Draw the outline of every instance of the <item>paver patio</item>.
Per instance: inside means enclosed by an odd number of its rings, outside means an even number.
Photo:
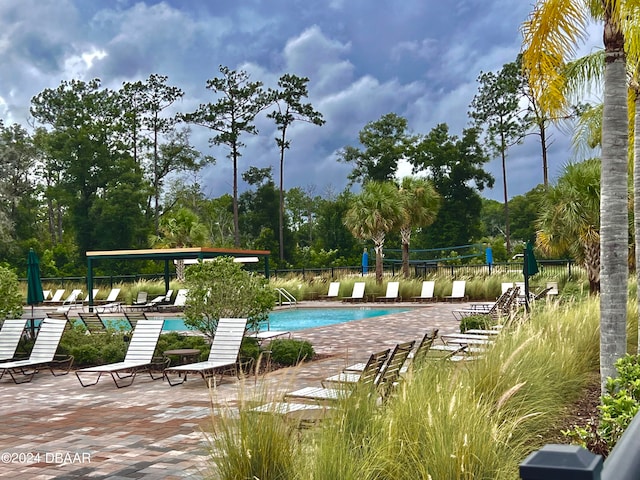
[[[228,377],[211,391],[199,377],[192,377],[183,385],[171,387],[164,381],[152,381],[148,375],[139,375],[132,386],[117,390],[110,378],[104,378],[95,386],[82,388],[73,373],[56,378],[45,371],[37,375],[31,383],[16,385],[7,378],[0,379],[0,478],[25,479],[58,479],[91,478],[122,479],[159,479],[202,478],[210,467],[207,455],[207,439],[203,431],[210,431],[212,406],[233,408],[237,403],[239,391],[246,399],[266,389],[272,392],[317,385],[322,378],[338,372],[347,364],[366,360],[370,353],[408,340],[421,338],[428,329],[437,328],[443,333],[457,331],[458,325],[450,312],[465,304],[436,303],[422,306],[407,312],[294,332],[294,338],[309,340],[318,353],[329,354],[328,358],[290,369],[282,369],[257,378],[249,377],[242,382]],[[312,302],[317,306],[332,306],[331,302]],[[413,304],[395,304],[394,306],[417,306]]]

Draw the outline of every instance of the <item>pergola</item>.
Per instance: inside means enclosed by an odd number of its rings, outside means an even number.
[[[264,268],[265,276],[269,279],[269,256],[271,252],[266,250],[252,250],[217,248],[195,247],[181,248],[153,249],[127,250],[91,251],[86,252],[87,260],[87,285],[89,297],[89,306],[93,306],[93,263],[98,260],[105,259],[122,259],[137,260],[141,259],[164,260],[165,291],[169,289],[170,279],[169,262],[176,260],[201,260],[213,258],[220,256],[231,256],[241,261],[257,261],[264,258]]]

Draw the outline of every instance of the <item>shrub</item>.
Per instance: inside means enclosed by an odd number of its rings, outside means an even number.
[[[315,353],[311,344],[307,341],[303,341],[291,339],[276,339],[271,342],[270,347],[272,361],[283,365],[295,365],[302,361],[307,361],[312,359]]]
[[[20,318],[23,312],[23,301],[17,275],[13,270],[0,265],[0,320],[7,318]]]
[[[189,289],[187,304],[184,313],[184,323],[191,328],[197,329],[212,339],[215,334],[219,318],[248,318],[248,328],[254,328],[258,323],[267,319],[268,314],[276,304],[276,293],[265,278],[246,271],[230,257],[218,257],[209,262],[189,266],[186,273],[185,287]]]
[[[488,315],[471,315],[469,316],[463,317],[460,323],[460,331],[464,333],[468,330],[473,329],[487,329],[494,325],[495,321]]]
[[[75,347],[73,347],[68,351],[74,357],[74,361],[76,365],[96,365],[99,361],[100,355],[100,351],[96,345],[86,344]]]
[[[617,378],[607,378],[606,393],[601,399],[602,403],[598,408],[600,412],[600,417],[597,425],[590,424],[585,427],[575,427],[571,430],[563,433],[590,450],[605,455],[613,448],[640,409],[640,356],[628,355],[616,361]]]

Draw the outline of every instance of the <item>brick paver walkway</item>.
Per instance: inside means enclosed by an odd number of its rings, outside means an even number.
[[[146,375],[140,375],[129,388],[117,389],[109,377],[103,377],[96,386],[82,388],[74,374],[54,377],[45,371],[37,375],[31,383],[16,385],[7,377],[0,380],[0,478],[23,479],[72,479],[77,478],[150,479],[202,478],[209,469],[206,432],[210,431],[212,406],[235,406],[240,392],[243,399],[267,390],[273,392],[308,386],[317,386],[322,378],[338,372],[347,364],[366,360],[371,353],[403,341],[421,338],[428,329],[439,328],[441,333],[458,330],[451,310],[465,305],[438,303],[401,313],[295,332],[294,338],[310,340],[318,353],[331,354],[329,358],[290,369],[283,369],[255,379],[251,377],[242,382],[228,378],[210,391],[201,379],[194,377],[182,385],[171,387],[163,380],[153,381]],[[323,301],[312,305],[331,306]]]

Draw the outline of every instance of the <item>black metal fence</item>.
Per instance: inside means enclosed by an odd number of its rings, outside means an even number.
[[[422,278],[428,276],[438,276],[452,278],[472,278],[478,276],[503,275],[522,275],[523,264],[519,262],[514,262],[494,264],[470,264],[450,265],[413,262],[411,266],[411,273],[417,278]],[[308,281],[318,278],[337,278],[356,275],[363,276],[375,276],[375,265],[366,267],[360,266],[343,266],[316,268],[275,269],[270,272],[272,278],[284,278],[295,276]],[[559,277],[566,276],[569,280],[575,275],[582,275],[582,268],[576,265],[572,260],[564,259],[560,260],[538,260],[539,272],[548,276]],[[153,274],[94,276],[93,285],[111,289],[116,283],[132,283],[140,281],[164,281],[164,272]],[[80,276],[72,277],[42,277],[42,283],[50,285],[58,285],[61,289],[66,285],[87,284],[87,278]],[[383,272],[385,276],[396,276],[402,273],[401,263],[393,262],[384,264]],[[170,278],[175,280],[175,273],[171,273]]]
[[[501,275],[522,275],[524,265],[520,262],[514,262],[495,264],[470,264],[450,265],[412,262],[411,266],[412,274],[418,278],[429,276],[444,276],[454,278],[466,278],[478,276]],[[293,276],[298,276],[308,280],[318,277],[335,278],[346,276],[361,275],[359,276],[371,275],[375,274],[375,266],[342,266],[338,267],[285,269],[273,269],[271,275],[276,278],[283,278]],[[582,268],[576,266],[573,260],[563,259],[559,260],[538,260],[539,273],[554,277],[567,276],[567,278],[582,274]],[[393,276],[402,274],[402,265],[396,262],[384,264],[383,270],[384,276]]]

